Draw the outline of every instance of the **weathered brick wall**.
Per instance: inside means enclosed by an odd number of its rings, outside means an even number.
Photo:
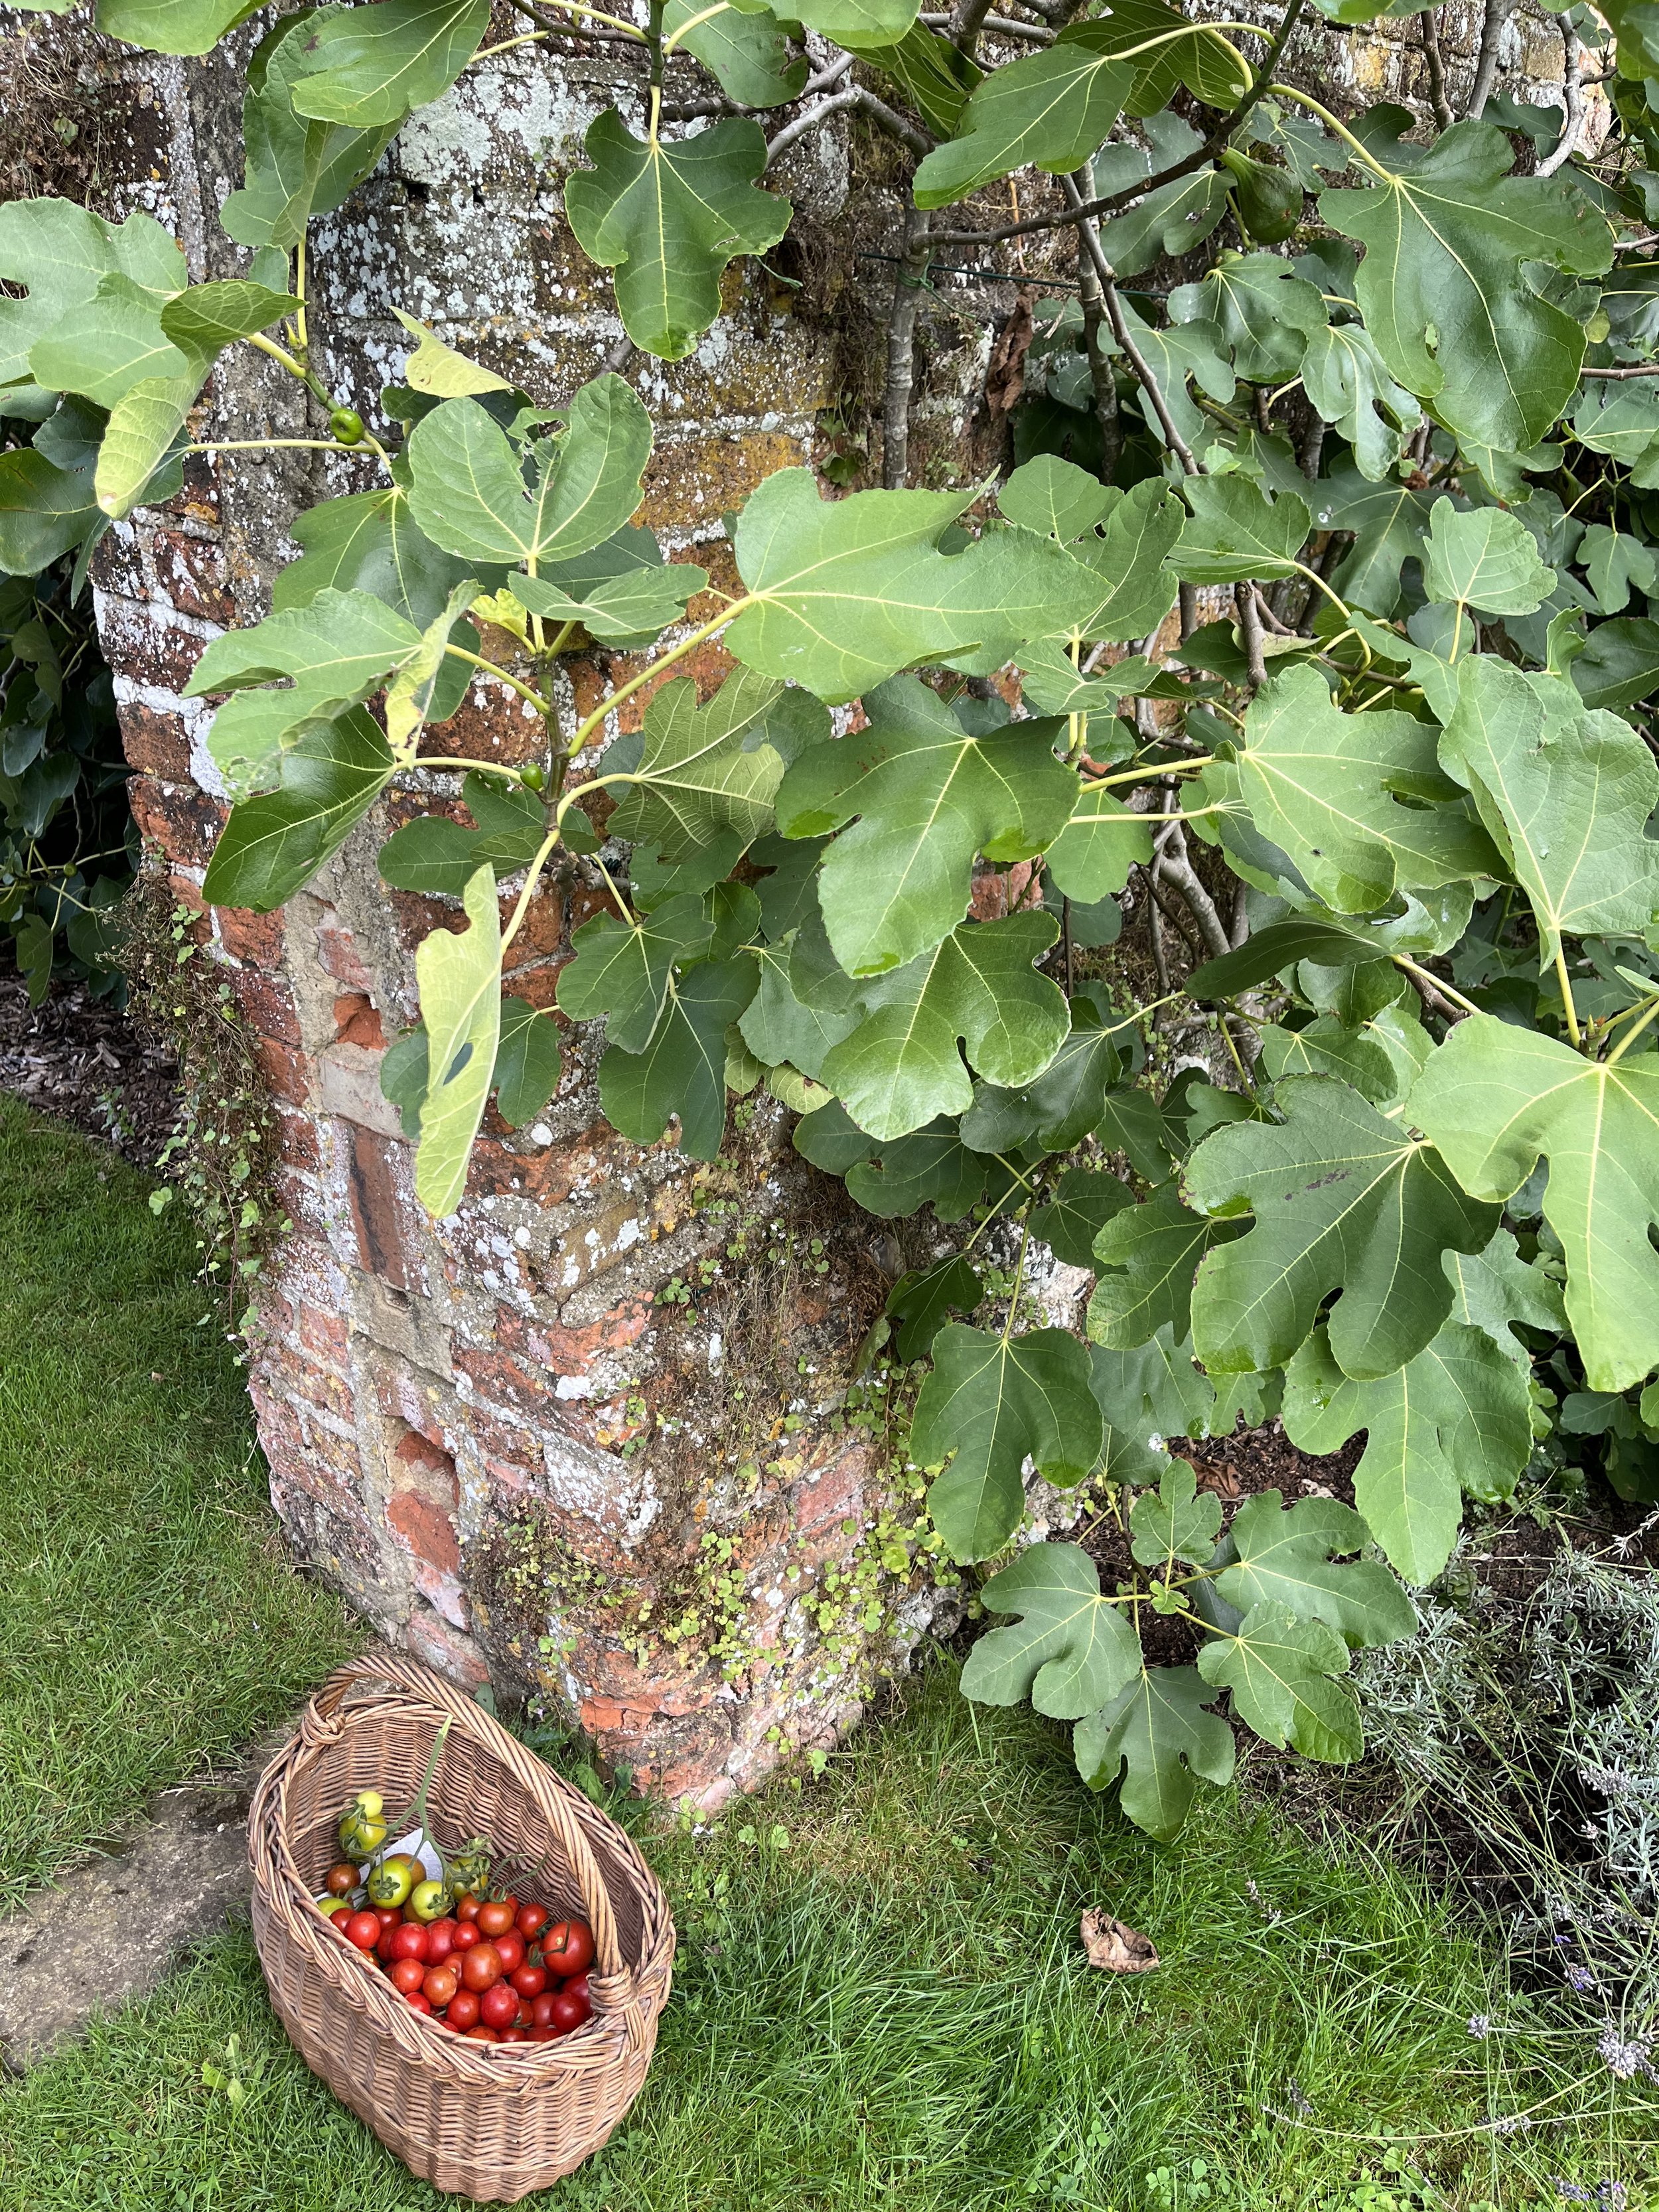
[[[411,947],[451,910],[380,886],[373,854],[411,802],[394,799],[282,915],[202,914],[199,884],[225,808],[204,742],[212,708],[181,695],[208,641],[264,613],[297,509],[370,480],[357,464],[284,453],[192,459],[181,496],[111,532],[94,572],[142,830],[231,981],[281,1114],[281,1198],[295,1225],[261,1288],[250,1375],[277,1510],[297,1549],[383,1629],[465,1682],[547,1693],[646,1784],[709,1804],[762,1773],[788,1745],[827,1741],[856,1709],[871,1668],[925,1628],[938,1602],[925,1562],[907,1566],[902,1524],[915,1520],[873,1437],[835,1407],[856,1345],[926,1226],[895,1237],[793,1154],[784,1111],[768,1099],[737,1109],[727,1158],[712,1169],[618,1139],[598,1110],[594,1040],[571,1033],[561,1095],[529,1130],[488,1123],[459,1212],[434,1225],[414,1200],[410,1149],[377,1081],[385,1042],[416,1015]],[[406,129],[373,179],[313,233],[312,336],[325,380],[364,407],[407,353],[398,305],[555,404],[600,368],[617,334],[607,279],[584,263],[562,220],[558,188],[591,116],[635,79],[623,63],[526,48],[477,71]],[[775,467],[807,456],[888,275],[854,258],[896,211],[878,155],[857,182],[841,126],[793,152],[785,178],[815,237],[842,238],[841,312],[813,316],[763,268],[733,271],[726,314],[687,363],[629,365],[660,426],[644,518],[730,584],[720,514]],[[126,155],[125,204],[149,207],[180,237],[197,279],[241,268],[212,218],[240,172],[240,85],[230,58],[181,65],[93,45],[97,98]],[[959,440],[1011,288],[977,286],[929,310],[916,452],[926,468]],[[245,350],[216,378],[201,416],[204,437],[314,436],[304,397],[275,365]],[[547,1006],[574,927],[603,902],[590,872],[574,866],[547,882],[514,948],[508,986]],[[478,686],[433,749],[479,757],[521,758],[532,728],[499,690]],[[1359,57],[1322,49],[1371,94],[1416,91],[1421,58],[1401,22]],[[577,660],[568,676],[573,706],[595,698],[601,669]],[[688,665],[707,687],[721,669],[714,650]],[[1049,1285],[1057,1310],[1079,1287],[1064,1270]]]

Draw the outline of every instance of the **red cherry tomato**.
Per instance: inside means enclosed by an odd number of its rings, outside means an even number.
[[[457,1924],[451,1917],[442,1917],[428,1924],[426,1928],[427,1948],[424,1955],[429,1964],[435,1965],[442,1962],[453,1949]]]
[[[580,1975],[571,1977],[562,1984],[562,1989],[566,1993],[579,1996],[592,2007],[592,2000],[588,1975],[584,1972]]]
[[[413,1958],[400,1958],[392,1963],[390,1978],[394,1986],[405,1995],[419,1990],[422,1985],[427,1970],[420,1960]]]
[[[551,2024],[551,2009],[554,2001],[554,1992],[549,1991],[538,1995],[532,2000],[532,2026],[537,2028],[550,2027]]]
[[[343,1931],[348,1941],[362,1951],[368,1952],[374,1949],[381,1935],[380,1923],[373,1911],[359,1911],[343,1919]]]
[[[465,2031],[465,2039],[489,2044],[498,2044],[501,2039],[497,2032],[479,2023]]]
[[[362,1878],[360,1869],[354,1864],[343,1861],[331,1867],[325,1878],[324,1887],[329,1894],[336,1896],[348,1895],[359,1886]]]
[[[516,2024],[520,2001],[517,1993],[506,1983],[496,1983],[483,1991],[480,1999],[480,2018],[485,2026],[499,2030]]]
[[[485,1990],[501,1979],[502,1971],[499,1953],[492,1943],[482,1942],[465,1952],[462,1962],[461,1977],[465,1987],[478,1992]]]
[[[447,2017],[450,2025],[459,2032],[464,2032],[478,2022],[480,1999],[477,1993],[463,1987],[458,1990],[447,2006]]]
[[[547,1925],[550,1918],[549,1909],[543,1905],[531,1902],[521,1905],[517,1914],[514,1924],[527,1943],[532,1941]]]
[[[509,1913],[509,1925],[514,1921],[520,1906],[520,1900],[514,1895],[510,1893],[501,1900],[507,1906]]]
[[[527,2039],[533,2042],[543,2043],[558,2039],[560,2032],[550,2026],[532,2027],[528,2033]]]
[[[529,2039],[528,2032],[520,2027],[510,2027],[501,2032],[499,2041],[503,2044],[513,2044],[522,2043]]]
[[[389,1954],[393,1961],[429,1961],[428,1929],[418,1923],[404,1923],[392,1930]]]
[[[475,1922],[462,1922],[457,1923],[451,1939],[452,1951],[455,1953],[464,1952],[474,1946],[482,1940]]]
[[[402,1908],[398,1906],[370,1906],[371,1910],[374,1911],[383,1928],[392,1927],[401,1924],[403,1918]]]
[[[422,1992],[416,1990],[406,1994],[405,2001],[410,2008],[426,2016],[432,2016],[434,2008]]]
[[[398,1927],[383,1924],[374,1947],[375,1954],[384,1965],[390,1965],[393,1960],[392,1942],[398,1931]]]
[[[453,1968],[445,1965],[427,1967],[422,1985],[424,1993],[434,2008],[444,2007],[454,1997],[460,1985],[459,1976]]]
[[[495,1946],[501,1959],[504,1973],[511,1974],[525,1963],[526,1953],[525,1939],[514,1929],[510,1929],[495,1939]]]
[[[594,1951],[592,1935],[585,1922],[575,1920],[559,1923],[544,1932],[540,1945],[543,1960],[552,1974],[565,1978],[586,1972],[593,1961]]]
[[[504,1934],[514,1926],[517,1909],[508,1910],[507,1900],[491,1900],[480,1905],[477,1915],[477,1923],[484,1936],[492,1940]]]
[[[547,1988],[548,1976],[544,1967],[524,1964],[513,1970],[508,1977],[513,1985],[524,1998],[532,1999],[538,1997]]]
[[[481,1905],[482,1900],[470,1893],[464,1893],[456,1900],[455,1917],[458,1922],[471,1924],[476,1923]]]
[[[564,2033],[568,2033],[580,2027],[591,2015],[591,2006],[587,1999],[572,1994],[568,1990],[562,1990],[556,1996],[551,2010],[551,2024]]]

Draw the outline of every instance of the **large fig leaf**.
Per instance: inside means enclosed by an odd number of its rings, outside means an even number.
[[[1140,1669],[1140,1646],[1122,1605],[1102,1595],[1097,1567],[1085,1553],[1074,1545],[1042,1542],[1032,1545],[986,1583],[980,1595],[988,1612],[1014,1615],[1018,1625],[994,1628],[978,1638],[960,1678],[963,1693],[978,1702],[1009,1706],[1029,1696],[1036,1711],[1055,1719],[1078,1719],[1111,1703]]]
[[[1358,1704],[1352,1690],[1331,1678],[1347,1671],[1352,1662],[1348,1646],[1333,1627],[1322,1620],[1299,1618],[1283,1604],[1265,1601],[1252,1607],[1234,1634],[1206,1644],[1199,1654],[1198,1670],[1208,1684],[1231,1691],[1234,1711],[1266,1741],[1282,1749],[1289,1743],[1304,1755],[1345,1764],[1358,1756],[1364,1743]]]
[[[971,736],[938,695],[913,678],[896,678],[866,696],[869,726],[855,736],[813,747],[790,768],[778,794],[778,826],[788,837],[817,836],[842,829],[823,857],[818,896],[831,946],[849,975],[880,974],[916,958],[947,936],[967,915],[976,855],[1006,862],[1028,857],[1052,842],[1070,818],[1079,793],[1078,775],[1054,758],[1053,724],[1008,725],[983,737]]]
[[[1537,919],[1541,963],[1553,960],[1565,935],[1645,932],[1659,914],[1659,847],[1644,829],[1659,800],[1659,771],[1647,746],[1626,721],[1612,713],[1586,710],[1572,685],[1563,678],[1523,672],[1495,654],[1472,654],[1460,662],[1458,705],[1439,743],[1439,758],[1451,775],[1472,788],[1484,820],[1509,855]]]
[[[1124,1814],[1158,1840],[1171,1840],[1180,1832],[1202,1778],[1221,1787],[1231,1778],[1236,1756],[1232,1731],[1224,1719],[1204,1708],[1218,1692],[1193,1668],[1146,1668],[1106,1709],[1079,1722],[1074,1733],[1074,1754],[1079,1771],[1091,1790],[1104,1790],[1122,1775],[1120,1801]]]
[[[481,866],[462,895],[469,927],[462,933],[433,930],[416,950],[416,963],[423,1022],[428,1042],[428,1084],[421,1110],[421,1134],[416,1164],[416,1192],[429,1212],[441,1219],[454,1212],[465,1188],[468,1163],[495,1068],[501,1021],[501,940],[495,876],[489,866]]]
[[[1200,1263],[1210,1248],[1241,1234],[1239,1224],[1188,1210],[1170,1184],[1109,1220],[1095,1242],[1094,1258],[1098,1280],[1089,1308],[1087,1327],[1091,1341],[1121,1351],[1147,1343],[1167,1324],[1177,1343],[1189,1332],[1193,1285]]]
[[[1013,1089],[1035,1079],[1053,1059],[1069,1028],[1065,994],[1032,964],[1055,940],[1057,927],[1046,914],[1024,914],[989,923],[962,925],[916,961],[865,985],[860,994],[866,1018],[825,1057],[822,1079],[844,1102],[854,1120],[877,1138],[891,1139],[922,1127],[938,1114],[963,1112],[972,1103],[972,1087],[959,1043],[975,1070],[992,1082]]]
[[[957,553],[942,553],[938,540],[972,501],[973,493],[876,490],[826,502],[808,471],[786,468],[766,479],[741,511],[734,539],[738,565],[750,599],[725,636],[734,656],[767,674],[798,682],[831,704],[855,697],[905,667],[975,652],[995,667],[1029,637],[1069,635],[1102,596],[1092,574],[1054,540],[1019,530],[992,530]]]
[[[568,427],[553,448],[538,448],[529,487],[516,448],[476,398],[445,401],[417,423],[410,441],[412,518],[433,543],[471,562],[553,563],[581,554],[609,539],[627,523],[641,501],[641,477],[651,453],[652,426],[643,404],[620,377],[607,374],[580,387],[570,404]]]
[[[1410,793],[1420,800],[1450,790],[1437,768],[1434,726],[1387,708],[1346,715],[1336,708],[1321,673],[1301,666],[1273,679],[1247,711],[1244,739],[1236,756],[1239,792],[1258,831],[1288,855],[1314,892],[1337,912],[1367,912],[1383,905],[1398,889],[1437,887],[1469,876],[1498,872],[1498,855],[1462,803],[1407,805],[1397,793]]]
[[[584,144],[594,169],[569,176],[565,185],[566,212],[578,241],[591,259],[614,270],[618,309],[629,336],[643,349],[669,361],[684,358],[719,313],[720,275],[734,255],[763,253],[778,242],[791,219],[788,200],[756,188],[766,162],[765,137],[758,124],[748,118],[725,119],[694,137],[669,143],[636,139],[614,108],[591,125]]]
[[[1408,1595],[1385,1567],[1370,1559],[1346,1559],[1368,1541],[1367,1527],[1358,1512],[1334,1499],[1311,1498],[1286,1509],[1277,1489],[1245,1499],[1230,1525],[1229,1541],[1237,1557],[1215,1578],[1220,1596],[1243,1613],[1264,1601],[1283,1604],[1297,1620],[1322,1620],[1353,1649],[1382,1644],[1410,1632],[1417,1617]]]
[[[1104,1439],[1103,1422],[1090,1387],[1088,1350],[1066,1330],[1048,1328],[1013,1337],[951,1323],[934,1339],[933,1364],[917,1399],[911,1434],[910,1455],[924,1467],[950,1462],[927,1493],[930,1514],[952,1557],[963,1562],[991,1556],[1006,1544],[1018,1525],[1024,1500],[1020,1472],[1028,1455],[1049,1480],[1070,1486],[1085,1479],[1099,1457]]]
[[[1495,125],[1469,118],[1443,133],[1425,155],[1414,147],[1388,154],[1375,140],[1370,152],[1382,173],[1363,188],[1328,189],[1317,203],[1323,220],[1366,247],[1357,276],[1358,305],[1390,374],[1460,438],[1501,452],[1526,452],[1547,434],[1574,394],[1586,342],[1583,321],[1546,299],[1522,272],[1526,264],[1544,262],[1576,275],[1600,275],[1612,264],[1612,236],[1604,217],[1564,178],[1510,177],[1513,148]]]
[[[1331,1348],[1343,1371],[1360,1380],[1388,1376],[1429,1344],[1449,1311],[1452,1291],[1439,1263],[1443,1249],[1482,1250],[1497,1226],[1497,1207],[1471,1198],[1453,1177],[1454,1164],[1382,1116],[1345,1084],[1321,1075],[1286,1079],[1274,1096],[1283,1124],[1247,1121],[1216,1130],[1193,1153],[1185,1177],[1190,1199],[1202,1211],[1227,1218],[1249,1210],[1255,1218],[1249,1233],[1209,1253],[1200,1268],[1191,1312],[1199,1358],[1213,1372],[1263,1371],[1289,1359],[1313,1330],[1322,1303],[1334,1291],[1343,1293],[1328,1316]]]
[[[1510,1494],[1532,1445],[1527,1377],[1485,1332],[1449,1320],[1424,1350],[1391,1376],[1361,1382],[1346,1377],[1333,1358],[1323,1330],[1316,1330],[1289,1364],[1282,1413],[1286,1435],[1302,1449],[1322,1455],[1337,1450],[1361,1428],[1368,1432],[1365,1449],[1354,1474],[1355,1504],[1396,1571],[1410,1583],[1426,1584],[1443,1569],[1456,1538],[1464,1492],[1491,1503]]]
[[[766,738],[767,716],[782,696],[781,685],[741,667],[726,679],[706,707],[697,705],[696,685],[688,678],[675,679],[653,693],[644,715],[642,746],[634,782],[625,787],[608,826],[610,834],[646,844],[653,854],[672,863],[689,859],[726,831],[737,834],[744,847],[771,825],[773,797],[784,774],[783,760]]]
[[[1659,1260],[1650,1234],[1659,1224],[1659,1061],[1651,1051],[1632,1054],[1611,1065],[1588,1060],[1560,1042],[1481,1012],[1460,1022],[1431,1057],[1408,1101],[1407,1117],[1424,1129],[1465,1190],[1480,1199],[1506,1200],[1526,1181],[1541,1154],[1550,1164],[1542,1209],[1567,1258],[1566,1309],[1591,1390],[1621,1391],[1644,1380],[1659,1362]]]
[[[599,1078],[600,1101],[607,1120],[634,1143],[652,1144],[662,1137],[672,1115],[680,1121],[679,1149],[690,1158],[712,1159],[717,1156],[725,1127],[726,1031],[743,1013],[756,988],[756,966],[751,957],[740,957],[699,964],[671,987],[661,1018],[642,1051],[634,1054],[611,1043],[601,1060]]]
[[[490,0],[374,0],[370,5],[324,7],[306,19],[295,40],[290,98],[298,114],[360,130],[395,125],[411,111],[435,100],[459,76],[481,41],[489,21]]]
[[[1072,171],[1101,146],[1136,81],[1137,64],[1114,58],[1117,49],[1130,42],[1112,21],[1069,25],[1052,46],[1022,56],[995,69],[974,88],[955,137],[925,156],[915,174],[914,194],[916,206],[931,210],[968,197],[997,178],[1031,164],[1055,174]]]
[[[302,738],[282,757],[278,788],[234,805],[210,862],[202,892],[209,903],[270,912],[281,905],[314,874],[370,809],[393,775],[395,763],[382,732],[361,707]]]

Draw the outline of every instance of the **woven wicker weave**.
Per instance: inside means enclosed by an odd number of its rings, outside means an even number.
[[[641,2087],[670,1987],[675,1936],[665,1895],[635,1847],[618,1826],[513,1739],[471,1699],[417,1661],[379,1649],[335,1673],[308,1706],[299,1732],[262,1776],[249,1818],[255,1939],[275,2008],[304,2059],[418,2177],[475,2200],[514,2202],[570,2172],[611,2135]],[[467,2040],[415,2013],[374,1966],[334,1930],[312,1902],[338,1851],[335,1828],[343,1808],[361,1789],[378,1789],[390,1808],[411,1802],[444,1717],[454,1722],[428,1799],[434,1832],[447,1847],[482,1832],[495,1842],[499,1874],[561,1911],[586,1917],[593,1930],[592,2018],[556,2043],[493,2045]]]

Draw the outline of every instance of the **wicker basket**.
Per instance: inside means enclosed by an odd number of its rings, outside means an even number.
[[[253,1935],[276,2010],[302,2057],[415,2173],[441,2189],[479,2200],[512,2202],[569,2173],[608,2138],[639,2092],[653,2053],[659,2016],[669,1994],[675,1936],[665,1895],[632,1842],[612,1820],[519,1744],[467,1696],[416,1660],[379,1649],[337,1671],[307,1707],[299,1732],[261,1777],[250,1815]],[[495,2045],[467,2040],[416,2013],[374,1966],[334,1930],[312,1902],[337,1853],[337,1821],[358,1790],[378,1789],[391,1807],[413,1800],[441,1721],[454,1722],[428,1797],[434,1831],[451,1846],[480,1832],[495,1841],[500,1874],[556,1908],[589,1921],[597,1951],[589,1978],[594,2014],[579,2030],[553,2043]]]

